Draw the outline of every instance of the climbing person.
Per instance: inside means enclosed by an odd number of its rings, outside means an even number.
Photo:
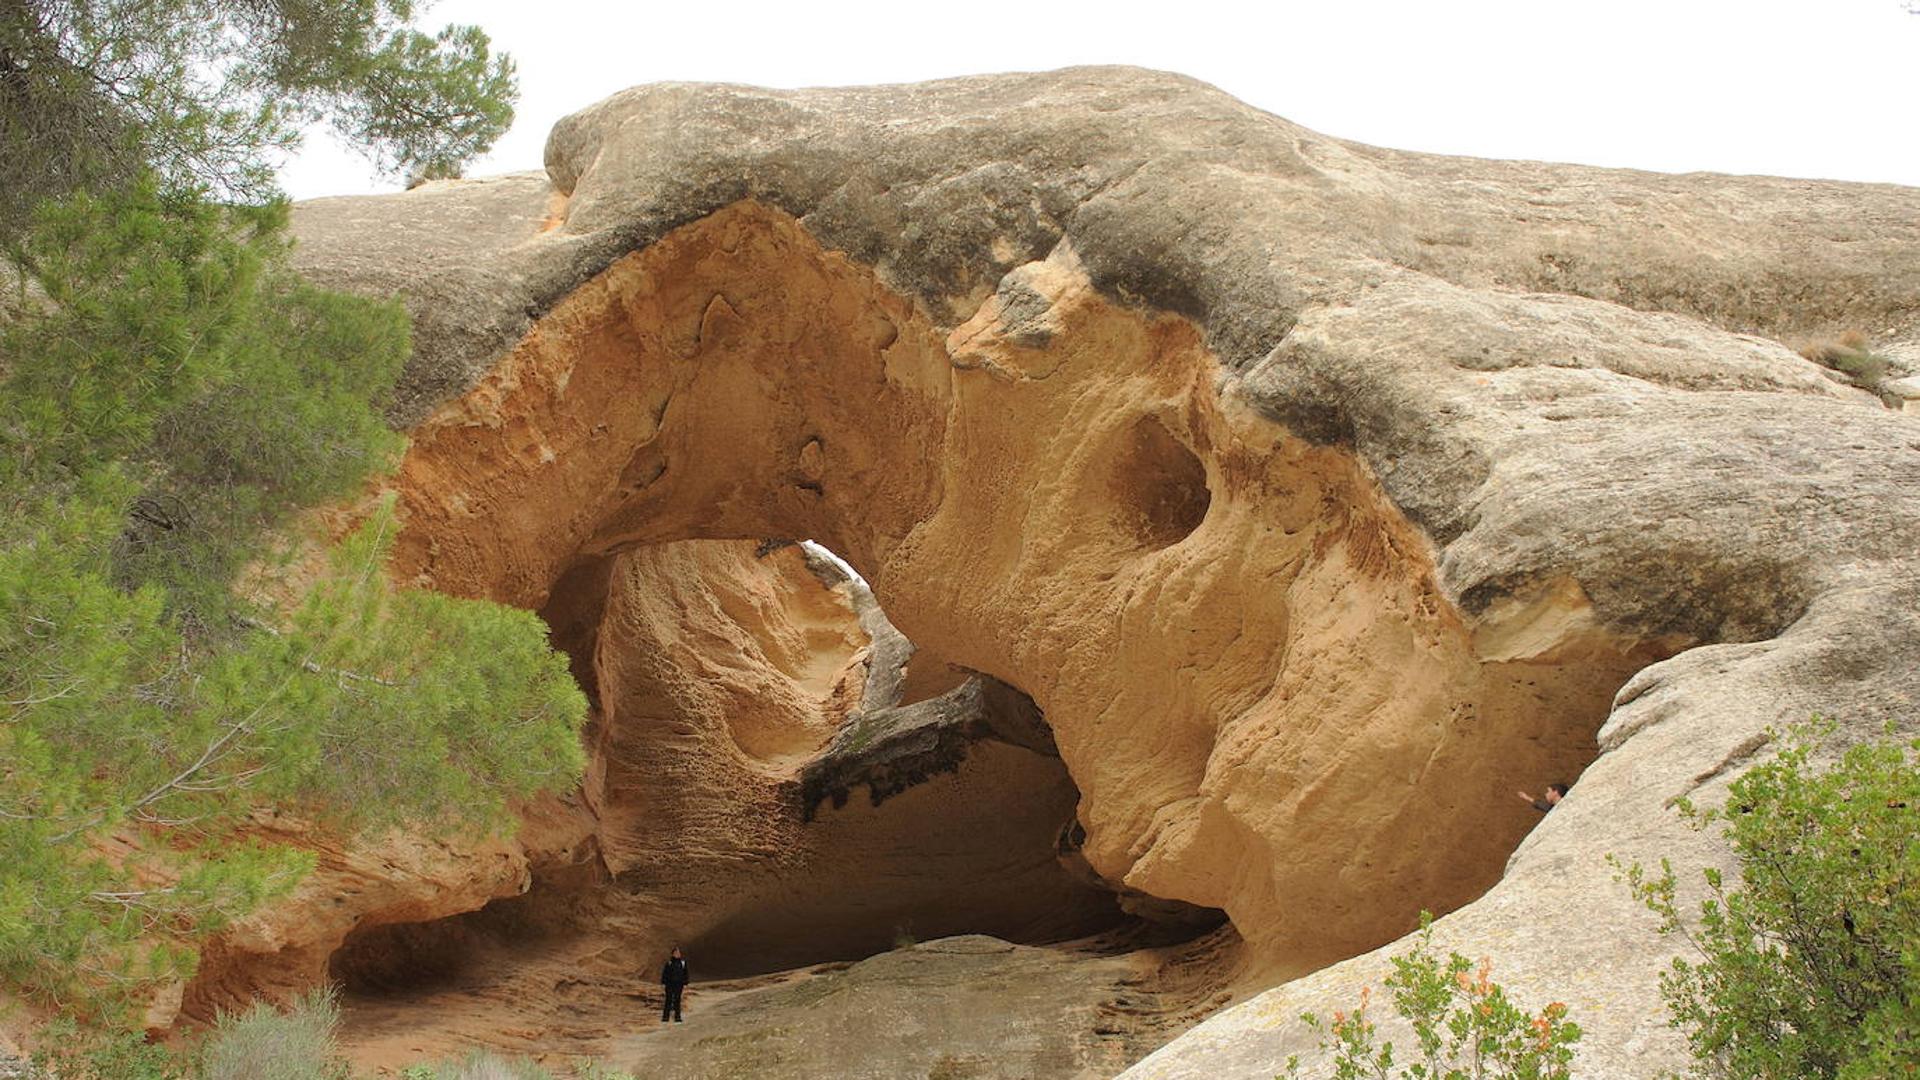
[[[676,946],[671,951],[670,957],[662,967],[660,978],[663,989],[662,1023],[670,1018],[677,1023],[682,1021],[682,1000],[685,986],[689,980],[689,968],[681,949]]]
[[[1529,803],[1535,809],[1543,813],[1550,811],[1568,794],[1569,786],[1563,783],[1555,783],[1548,786],[1543,798],[1537,799],[1527,792],[1521,791],[1517,793],[1522,800]]]

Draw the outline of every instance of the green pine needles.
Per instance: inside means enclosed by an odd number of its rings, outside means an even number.
[[[382,569],[395,528],[390,505],[381,504],[292,602],[254,604],[237,585],[275,577],[286,525],[300,509],[353,495],[395,459],[402,442],[379,417],[407,353],[407,321],[397,306],[322,292],[284,268],[283,208],[229,209],[140,183],[117,193],[79,196],[49,207],[20,246],[23,314],[0,329],[0,981],[73,1011],[112,1020],[149,985],[191,972],[194,942],[295,885],[312,866],[310,854],[270,842],[272,816],[285,813],[344,835],[391,827],[476,831],[508,825],[512,800],[573,785],[584,763],[578,737],[586,702],[532,613],[392,586]]]
[[[0,2],[0,240],[9,240],[39,202],[78,191],[116,189],[143,175],[157,175],[171,189],[208,192],[221,201],[264,202],[274,194],[273,158],[297,146],[310,126],[324,124],[387,171],[429,176],[456,175],[464,162],[486,151],[511,124],[517,84],[511,59],[492,52],[487,36],[475,26],[449,26],[430,33],[413,25],[424,4],[395,0],[7,0]]]
[[[395,826],[440,831],[503,828],[514,800],[575,783],[583,762],[577,732],[587,707],[538,619],[526,612],[392,587],[382,570],[395,525],[383,503],[318,572],[285,573],[301,550],[286,529],[302,509],[356,497],[404,446],[380,417],[408,355],[408,320],[399,306],[320,291],[290,272],[272,161],[323,120],[389,170],[451,176],[507,129],[515,93],[512,64],[473,26],[418,31],[413,0],[153,0],[0,0],[0,428],[0,979],[98,1027],[126,1020],[145,989],[192,970],[195,942],[296,884],[313,866],[311,854],[272,842],[280,814],[343,836]],[[107,1039],[129,1055],[98,1074],[131,1076],[153,1048]]]

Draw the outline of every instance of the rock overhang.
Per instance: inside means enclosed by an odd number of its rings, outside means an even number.
[[[1487,886],[1525,822],[1506,806],[1494,764],[1572,776],[1584,761],[1614,688],[1677,641],[1607,633],[1576,589],[1562,618],[1538,619],[1528,647],[1480,658],[1470,625],[1437,588],[1431,546],[1393,508],[1349,449],[1300,441],[1214,379],[1215,363],[1190,320],[1115,304],[1094,286],[1070,245],[1022,269],[1023,291],[992,295],[947,334],[867,267],[821,246],[797,218],[745,201],[683,227],[621,260],[560,303],[474,389],[419,424],[396,482],[406,523],[396,547],[399,573],[421,585],[540,608],[577,561],[692,538],[818,536],[860,568],[910,637],[949,659],[1032,693],[1079,788],[1085,857],[1116,889],[1227,911],[1264,961],[1295,973],[1400,933],[1423,904],[1449,910]],[[1327,912],[1307,925],[1284,915],[1303,904]],[[1365,874],[1342,869],[1352,847],[1365,857]]]
[[[1402,154],[1331,140],[1251,109],[1193,80],[1125,69],[1079,69],[902,87],[790,92],[683,85],[635,89],[562,122],[548,145],[549,175],[497,182],[520,226],[437,240],[371,279],[349,259],[308,261],[327,280],[413,290],[423,348],[401,416],[410,422],[496,368],[500,351],[616,260],[747,199],[785,213],[807,237],[871,271],[933,335],[1005,311],[1004,348],[1045,352],[1055,339],[1033,331],[1032,268],[1071,258],[1104,301],[1185,316],[1208,355],[1218,401],[1272,419],[1290,436],[1343,448],[1416,528],[1402,542],[1433,563],[1439,593],[1471,622],[1496,614],[1552,638],[1570,627],[1641,643],[1758,642],[1742,653],[1698,648],[1650,669],[1612,715],[1602,773],[1647,787],[1637,795],[1589,784],[1516,855],[1495,895],[1455,917],[1464,941],[1509,939],[1501,919],[1569,920],[1563,957],[1522,975],[1545,984],[1580,961],[1611,964],[1645,997],[1658,955],[1620,957],[1602,927],[1633,922],[1593,861],[1595,845],[1687,841],[1648,795],[1687,789],[1765,727],[1813,710],[1849,716],[1858,731],[1911,716],[1914,674],[1887,662],[1917,641],[1910,537],[1920,533],[1913,422],[1832,381],[1770,339],[1858,326],[1895,343],[1916,338],[1920,301],[1920,194],[1906,189],[1751,178],[1699,178]],[[1585,1059],[1604,1071],[1662,1050],[1657,1015],[1605,1018]],[[463,184],[353,211],[431,236],[437,226],[414,210],[459,205]],[[313,206],[296,216],[308,232],[345,208]]]

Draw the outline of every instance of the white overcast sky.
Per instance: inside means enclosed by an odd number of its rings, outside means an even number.
[[[1920,19],[1900,0],[1453,0],[1447,3],[1262,0],[1233,4],[1199,0],[945,3],[724,0],[609,3],[443,0],[427,9],[422,26],[477,22],[518,64],[522,95],[514,128],[468,175],[540,168],[546,132],[557,118],[631,85],[662,80],[738,82],[778,87],[853,85],[1096,63],[1124,63],[1173,70],[1206,80],[1265,110],[1331,135],[1391,147],[1478,156],[1562,161],[1678,172],[1700,170],[1920,184]],[[282,181],[295,198],[394,189],[361,160],[320,134],[284,169]]]

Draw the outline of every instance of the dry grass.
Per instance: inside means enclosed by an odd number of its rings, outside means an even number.
[[[1835,339],[1810,342],[1799,349],[1799,354],[1806,359],[1840,373],[1853,385],[1885,397],[1882,385],[1889,374],[1890,362],[1887,358],[1874,353],[1866,336],[1857,330],[1848,330]]]
[[[338,1056],[333,1034],[338,1018],[338,1005],[330,988],[304,995],[284,1014],[267,1004],[257,1004],[243,1014],[222,1014],[202,1051],[201,1076],[206,1080],[331,1080],[348,1076],[347,1067]]]

